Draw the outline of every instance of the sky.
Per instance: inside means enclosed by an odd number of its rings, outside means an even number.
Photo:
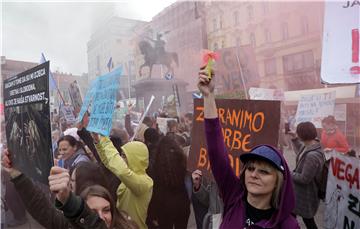
[[[87,72],[87,43],[90,39],[91,34],[98,22],[112,15],[133,19],[148,21],[163,9],[172,4],[176,0],[124,0],[115,2],[105,2],[57,1],[29,2],[7,1],[2,1],[0,6],[1,12],[1,55],[9,59],[34,62],[39,62],[41,54],[43,52],[47,60],[50,60],[50,67],[52,71],[57,71],[71,73],[76,75],[80,75]]]

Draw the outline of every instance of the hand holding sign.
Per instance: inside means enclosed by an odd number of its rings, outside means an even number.
[[[2,153],[1,163],[4,170],[9,174],[11,178],[15,178],[20,175],[22,174],[19,170],[15,169],[12,165],[12,163],[9,151],[7,150],[9,149],[5,149]]]
[[[219,59],[219,54],[208,50],[203,56],[203,66],[205,66],[205,69],[207,73],[208,79],[211,80],[212,76],[213,66],[214,68],[215,61]]]

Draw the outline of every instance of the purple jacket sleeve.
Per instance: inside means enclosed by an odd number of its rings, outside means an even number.
[[[208,153],[210,161],[211,169],[219,189],[220,194],[223,200],[225,208],[233,201],[237,199],[242,193],[243,189],[241,185],[239,180],[234,173],[233,169],[231,168],[227,152],[225,146],[220,123],[218,118],[213,119],[205,119],[205,128],[207,145]]]

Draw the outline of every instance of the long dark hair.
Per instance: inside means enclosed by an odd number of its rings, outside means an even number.
[[[70,174],[72,174],[76,168],[75,179],[75,194],[78,195],[87,187],[93,185],[100,185],[108,189],[109,185],[107,178],[104,174],[103,169],[102,167],[97,164],[93,162],[86,161],[82,161],[75,165],[76,166],[70,170]]]
[[[86,202],[89,197],[98,197],[102,198],[106,200],[110,203],[110,207],[112,218],[112,220],[110,228],[113,229],[137,229],[138,227],[135,222],[129,219],[125,216],[126,213],[121,214],[116,207],[115,201],[112,198],[109,192],[105,187],[98,185],[93,185],[86,188],[82,191],[80,195],[85,201]]]
[[[155,182],[172,188],[176,188],[184,186],[184,180],[186,173],[186,158],[184,153],[182,149],[174,139],[170,136],[164,136],[160,141],[158,145],[154,168]]]

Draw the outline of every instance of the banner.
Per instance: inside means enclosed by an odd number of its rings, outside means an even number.
[[[49,62],[44,63],[26,71],[4,81],[3,90],[4,94],[6,133],[8,147],[11,154],[12,162],[14,167],[30,177],[45,184],[48,184],[48,178],[51,166],[53,165],[53,161],[51,135],[50,121],[49,98]]]
[[[168,128],[168,124],[167,126],[168,121],[169,121],[173,120],[177,122],[177,119],[173,118],[167,118],[157,117],[156,122],[158,125],[159,130],[165,135],[166,135]]]
[[[120,79],[122,72],[122,68],[120,67],[107,74],[97,77],[92,83],[86,95],[78,117],[78,121],[82,120],[83,116],[86,111],[90,112],[89,125],[88,123],[87,130],[93,132],[98,133],[105,136],[109,136],[112,126],[112,121],[113,113],[115,108],[116,100],[116,94],[119,89]]]
[[[74,109],[75,114],[77,115],[80,111],[83,103],[82,98],[81,92],[78,84],[76,80],[75,81],[71,83],[68,90],[69,90],[69,93],[71,100],[72,105]]]
[[[334,115],[335,100],[336,96],[336,90],[331,92],[323,93],[308,95],[302,95],[298,104],[296,115],[296,125],[302,122],[310,121],[314,124],[316,128],[321,128],[321,120],[330,115]]]
[[[282,89],[275,89],[261,88],[257,88],[251,87],[249,90],[249,95],[251,100],[278,100],[282,101],[285,100],[284,93]]]
[[[218,113],[220,122],[221,122],[225,145],[229,154],[230,163],[233,168],[236,175],[239,176],[241,167],[239,156],[250,151],[254,146],[261,144],[267,144],[277,146],[279,134],[280,116],[280,101],[255,101],[247,100],[225,99],[217,99],[216,103],[218,107]],[[204,113],[203,100],[199,99],[194,99],[194,118],[192,132],[192,142],[188,160],[188,167],[192,172],[196,169],[201,169],[203,173],[209,175],[210,166],[207,151],[204,126]]]
[[[336,121],[346,121],[347,119],[347,111],[346,104],[335,104],[334,115]]]
[[[360,39],[359,33],[360,27],[360,16],[359,9],[360,5],[359,1],[352,0],[350,1],[326,1],[325,6],[324,28],[323,37],[321,72],[321,79],[329,84],[350,83],[360,83],[360,63],[359,65],[360,53],[359,47]]]
[[[346,156],[336,152],[331,152],[332,157],[330,161],[326,193],[325,210],[324,221],[326,229],[346,228],[351,229],[360,228],[360,161],[358,158]]]
[[[60,111],[61,117],[62,115],[65,119],[68,125],[69,124],[74,124],[76,121],[76,119],[74,115],[74,108],[70,105],[61,105],[60,107]]]

